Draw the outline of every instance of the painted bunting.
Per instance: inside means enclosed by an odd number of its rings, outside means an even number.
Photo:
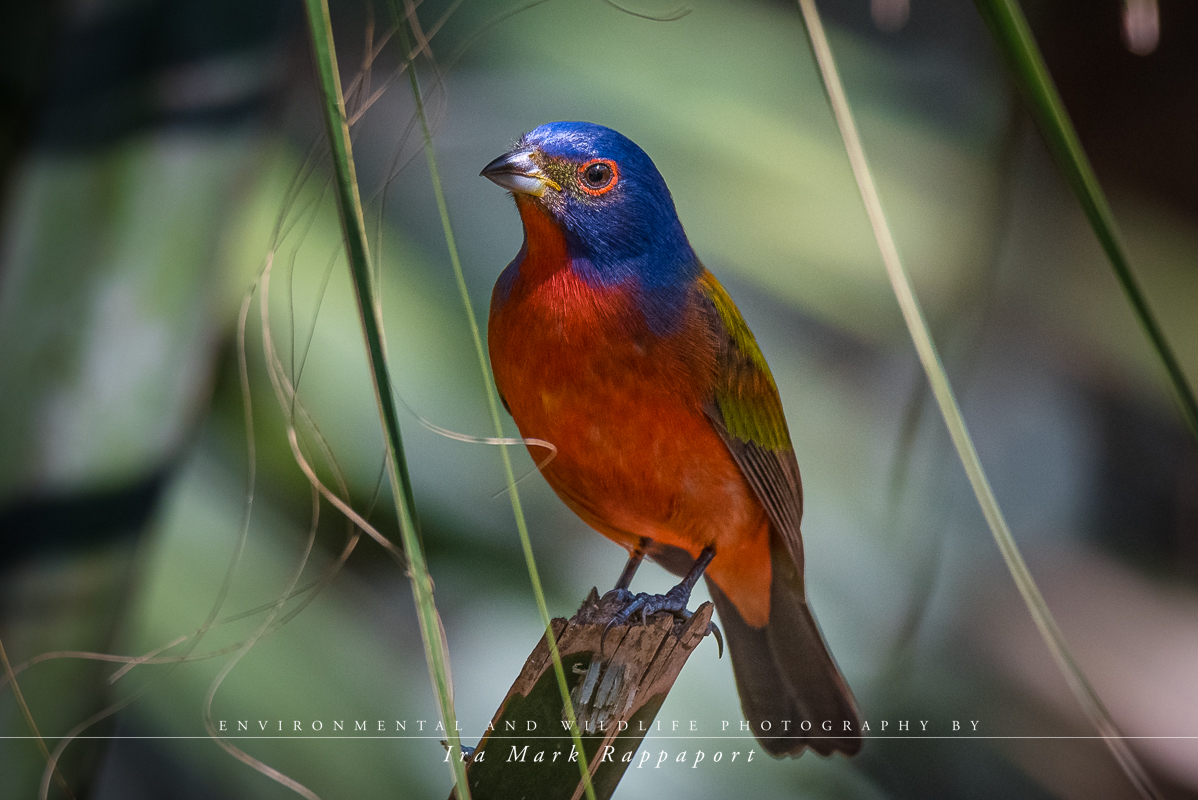
[[[503,401],[524,436],[548,440],[557,447],[557,456],[541,471],[558,496],[588,524],[630,551],[629,561],[615,588],[628,599],[623,618],[664,610],[683,615],[691,589],[701,574],[706,580],[726,634],[743,710],[762,746],[774,756],[859,751],[861,744],[855,701],[826,646],[805,598],[801,533],[802,494],[799,470],[775,383],[757,343],[729,295],[696,256],[679,221],[670,192],[653,162],[637,145],[614,130],[590,123],[557,121],[525,134],[514,149],[485,166],[481,174],[512,193],[524,227],[524,246],[499,277],[492,294],[488,338],[492,370]],[[666,595],[632,595],[626,589],[645,555],[686,578]]]

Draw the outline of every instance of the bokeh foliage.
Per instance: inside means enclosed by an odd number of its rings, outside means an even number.
[[[194,629],[209,610],[235,543],[244,493],[245,448],[231,322],[286,210],[296,223],[282,239],[272,278],[271,330],[348,479],[357,509],[391,504],[378,490],[383,450],[324,164],[304,165],[319,132],[302,33],[286,15],[258,39],[229,36],[208,48],[171,45],[166,31],[249,30],[246,20],[168,14],[149,1],[62,24],[69,30],[120,32],[141,46],[76,49],[77,63],[128,63],[133,89],[176,111],[189,101],[225,114],[141,113],[137,125],[64,144],[29,128],[6,177],[0,291],[0,383],[5,515],[4,640],[15,662],[62,647],[142,654]],[[981,720],[988,734],[1084,735],[1025,620],[939,424],[921,399],[918,373],[793,7],[783,2],[695,2],[680,21],[654,24],[595,1],[555,0],[486,28],[506,4],[463,3],[432,39],[439,72],[421,60],[447,198],[475,308],[485,308],[493,278],[520,246],[512,204],[476,173],[524,131],[551,119],[586,118],[616,127],[646,148],[666,176],[696,251],[726,284],[757,334],[782,392],[805,481],[808,578],[813,606],[870,722]],[[984,26],[967,4],[916,1],[902,31],[878,33],[864,3],[826,2],[832,39],[897,238],[939,339],[1000,501],[1071,641],[1128,733],[1183,736],[1194,698],[1177,640],[1193,633],[1195,449],[1178,422],[1154,361],[1084,219],[1017,106]],[[437,739],[312,739],[311,720],[436,720],[404,577],[366,541],[310,607],[252,649],[215,696],[216,719],[305,723],[305,734],[241,744],[324,797],[444,796],[445,768]],[[355,151],[377,248],[390,362],[402,400],[438,425],[481,436],[491,433],[474,356],[448,265],[407,87],[396,80],[355,128]],[[401,417],[467,744],[479,733],[540,633],[493,448],[444,440]],[[1128,796],[1101,746],[1083,741],[876,739],[860,758],[630,770],[617,796]],[[99,779],[99,797],[293,797],[206,742],[199,720],[203,696],[221,661],[185,664],[119,717],[118,733],[198,737],[117,743]],[[1097,163],[1145,286],[1190,375],[1198,367],[1196,211],[1176,195],[1130,179],[1108,158]],[[304,479],[294,467],[251,325],[249,349],[260,470],[248,547],[225,609],[235,612],[274,600],[300,555],[311,505]],[[552,614],[568,615],[592,585],[609,586],[623,556],[571,516],[534,474],[521,485]],[[697,722],[712,735],[740,715],[728,664],[701,650],[691,660],[658,718]],[[161,484],[160,501],[106,535],[102,514],[73,520],[57,545],[26,526],[31,503]],[[52,737],[78,722],[107,669],[83,677],[62,662],[34,667],[21,681]],[[1178,792],[1197,786],[1194,750],[1166,743],[1141,745],[1153,773]],[[344,73],[358,69],[368,19],[358,3],[333,6]],[[311,575],[330,565],[345,542],[345,525],[324,508]],[[252,619],[215,628],[198,650],[234,643],[255,625]],[[146,665],[104,690],[120,695],[164,669]],[[117,416],[77,413],[74,429],[37,419],[98,406]],[[376,89],[398,64],[389,46],[372,68]],[[36,752],[23,741],[0,749],[40,770]],[[637,587],[661,591],[673,579],[646,567]],[[429,0],[418,11],[428,30],[449,5]],[[1164,3],[1161,57],[1172,59],[1171,18]],[[68,103],[61,124],[83,127],[86,114]],[[653,746],[673,752],[708,745],[664,739]],[[22,730],[6,694],[4,733]],[[255,99],[255,115],[234,115],[237,97]],[[1054,30],[1047,12],[1032,8],[1032,25]],[[56,359],[37,355],[43,341],[58,341]],[[137,289],[106,291],[123,274]]]

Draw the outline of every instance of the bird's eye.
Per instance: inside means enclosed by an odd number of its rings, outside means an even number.
[[[595,196],[604,194],[615,186],[618,180],[618,169],[613,161],[605,159],[594,159],[581,165],[578,170],[580,188],[587,193]]]

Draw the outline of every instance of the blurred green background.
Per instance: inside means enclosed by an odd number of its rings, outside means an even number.
[[[277,602],[302,566],[301,586],[337,567],[350,533],[327,504],[314,524],[308,485],[294,463],[265,367],[256,296],[246,343],[258,467],[243,555],[231,573],[247,501],[247,440],[237,368],[236,310],[274,247],[268,323],[283,365],[329,446],[356,507],[385,533],[395,529],[381,471],[383,449],[334,207],[300,8],[267,0],[104,0],[13,8],[0,38],[0,639],[13,666],[63,650],[140,656],[175,642],[206,622]],[[780,387],[804,479],[808,593],[830,645],[858,697],[872,736],[860,757],[681,766],[677,751],[745,749],[744,741],[648,738],[644,747],[672,754],[662,769],[630,769],[616,797],[995,798],[1121,798],[1135,795],[1078,710],[1012,586],[929,396],[884,273],[794,5],[780,0],[688,0],[681,20],[652,22],[596,0],[553,0],[511,16],[515,3],[425,1],[415,12],[432,45],[416,62],[433,119],[442,177],[474,307],[484,315],[493,279],[519,248],[522,233],[511,200],[476,173],[525,131],[552,119],[585,119],[618,128],[649,152],[666,178],[697,253],[728,287],[760,341]],[[947,0],[829,0],[821,5],[886,207],[1003,509],[1078,659],[1167,797],[1198,796],[1198,594],[1198,449],[1181,424],[1155,361],[1085,221],[1023,112],[973,6]],[[450,781],[437,738],[417,738],[437,717],[406,579],[377,546],[365,538],[295,616],[260,639],[230,671],[213,698],[213,719],[284,728],[284,735],[235,743],[324,798],[445,797]],[[1028,3],[1026,10],[1119,218],[1139,277],[1189,375],[1198,377],[1198,58],[1198,12],[1183,0]],[[212,658],[141,666],[110,682],[121,665],[63,657],[29,665],[18,681],[49,747],[111,703],[136,698],[67,748],[62,768],[76,795],[102,799],[295,797],[210,742],[201,717],[210,685],[267,615],[261,610],[163,652]],[[436,425],[476,436],[490,435],[481,379],[446,253],[398,42],[389,40],[350,102],[376,98],[354,126],[356,159],[378,261],[392,375],[405,404]],[[476,741],[541,632],[495,448],[438,437],[403,410],[405,445],[450,654],[464,742]],[[569,616],[591,587],[610,588],[624,552],[585,527],[534,474],[520,485],[552,615]],[[691,659],[659,715],[715,736],[740,714],[729,663],[706,644]],[[0,710],[0,798],[36,798],[44,762],[7,687]],[[331,8],[346,88],[389,26],[387,8],[340,0]],[[376,738],[351,732],[355,721],[406,720],[410,739]],[[649,565],[634,588],[663,592],[675,579]],[[304,447],[331,484],[334,472],[309,434]],[[640,0],[634,11],[672,16],[669,1]],[[902,719],[939,737],[894,736]]]

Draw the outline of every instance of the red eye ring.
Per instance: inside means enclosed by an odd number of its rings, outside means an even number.
[[[580,165],[577,172],[579,189],[592,196],[598,196],[606,193],[616,186],[619,180],[619,171],[615,162],[609,159],[592,159]]]

